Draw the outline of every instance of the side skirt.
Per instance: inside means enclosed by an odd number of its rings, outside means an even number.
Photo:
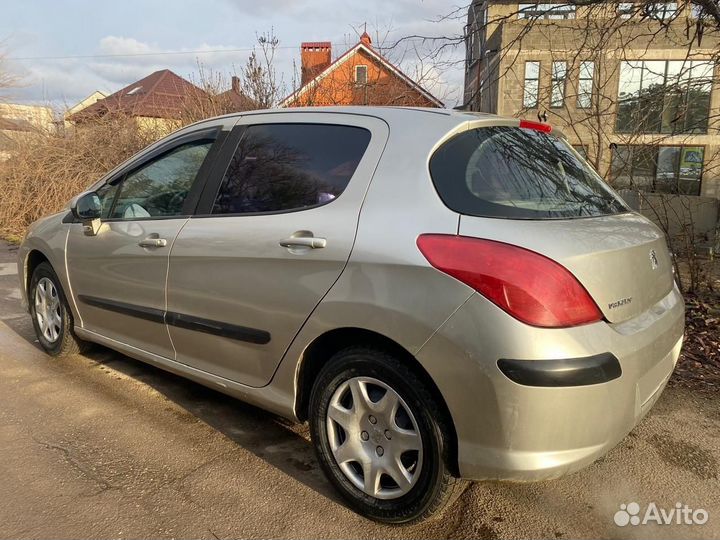
[[[245,385],[212,374],[155,354],[88,330],[75,326],[75,333],[82,339],[102,345],[117,351],[130,357],[183,377],[233,397],[261,408],[295,422],[299,421],[294,413],[294,396],[280,390],[271,383],[267,386],[258,388]]]

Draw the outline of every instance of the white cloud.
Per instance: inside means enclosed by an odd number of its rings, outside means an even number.
[[[113,92],[159,69],[170,69],[184,78],[196,73],[198,61],[209,69],[229,74],[237,71],[246,63],[250,50],[233,50],[252,47],[256,40],[256,33],[273,27],[281,46],[276,55],[276,68],[288,86],[293,80],[293,65],[299,62],[299,46],[302,41],[329,40],[333,42],[335,57],[354,44],[365,22],[375,41],[378,33],[386,38],[375,46],[388,45],[407,35],[456,36],[462,33],[463,21],[459,19],[436,20],[454,9],[446,0],[396,0],[392,2],[344,0],[331,3],[309,0],[301,2],[294,0],[215,0],[214,9],[199,10],[194,17],[206,27],[223,27],[223,31],[203,32],[211,39],[202,39],[204,33],[183,32],[184,25],[169,27],[167,20],[143,21],[134,26],[120,20],[107,28],[103,34],[82,36],[87,43],[84,48],[61,50],[34,50],[29,56],[98,55],[98,58],[77,58],[66,60],[36,60],[13,64],[16,69],[23,71],[26,86],[16,92],[21,101],[51,100],[72,103],[97,90]],[[454,106],[462,95],[462,46],[442,52],[441,62],[427,63],[421,67],[433,82],[428,89],[446,101],[449,106]],[[438,43],[414,41],[404,43],[393,51],[380,50],[412,76],[418,67],[417,56],[426,56]],[[143,26],[153,28],[149,39],[141,39]],[[239,14],[237,25],[227,23],[232,13]],[[213,14],[223,13],[223,20],[213,21]],[[133,30],[133,34],[117,31],[118,27]],[[227,9],[218,9],[222,3]],[[171,54],[180,51],[189,54]],[[69,36],[68,43],[75,43]]]

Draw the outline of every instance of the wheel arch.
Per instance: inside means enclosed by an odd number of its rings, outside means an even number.
[[[30,291],[30,284],[34,270],[42,263],[46,262],[52,266],[52,264],[47,256],[40,250],[36,248],[32,248],[26,256],[24,263],[25,269],[24,278],[25,276],[25,281],[24,285],[28,295]]]
[[[330,330],[314,339],[304,350],[297,373],[295,400],[295,415],[301,421],[308,420],[310,395],[315,381],[322,368],[334,354],[346,348],[359,345],[380,349],[406,362],[425,383],[438,404],[440,413],[444,415],[451,430],[450,462],[448,465],[455,476],[459,476],[458,455],[458,439],[453,419],[449,409],[441,392],[426,369],[409,351],[392,339],[375,331],[352,327],[344,327]]]

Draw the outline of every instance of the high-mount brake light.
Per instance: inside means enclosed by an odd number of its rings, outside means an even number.
[[[545,133],[551,133],[553,129],[551,125],[546,123],[538,122],[527,120],[520,120],[519,128],[521,128],[534,130],[539,131]]]

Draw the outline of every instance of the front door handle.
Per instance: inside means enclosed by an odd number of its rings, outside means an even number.
[[[167,246],[167,240],[163,238],[159,238],[150,236],[144,239],[139,242],[139,246],[146,248],[158,248]]]
[[[299,236],[297,237],[291,237],[280,241],[280,245],[287,248],[302,247],[308,247],[314,249],[325,248],[327,244],[326,238],[315,237]]]

